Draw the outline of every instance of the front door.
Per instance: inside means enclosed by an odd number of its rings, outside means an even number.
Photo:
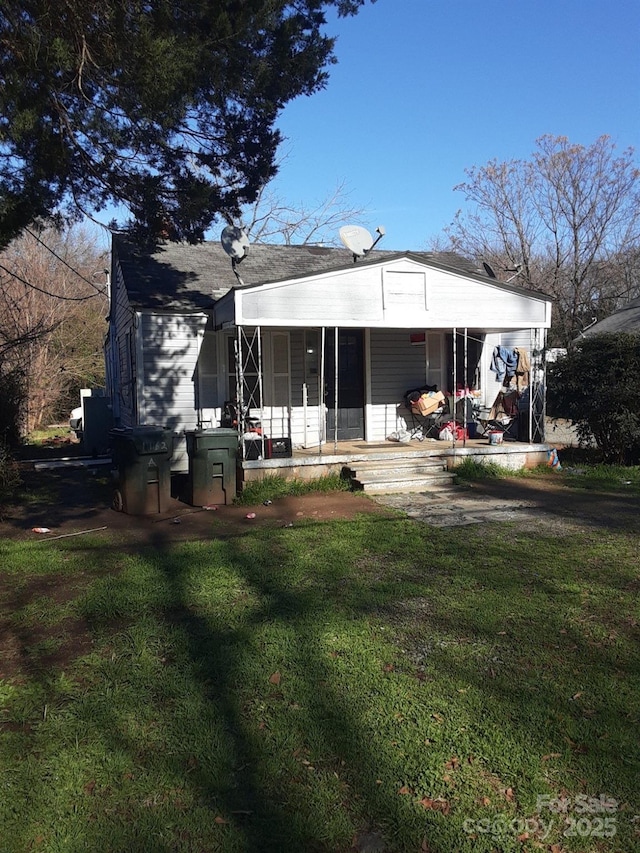
[[[364,439],[364,337],[362,329],[345,329],[338,332],[338,359],[337,440]],[[325,376],[325,401],[328,409],[327,416],[327,440],[332,441],[335,435],[336,413],[335,405],[336,401],[335,388],[336,369],[335,364],[335,335],[333,330],[327,330],[326,343]]]

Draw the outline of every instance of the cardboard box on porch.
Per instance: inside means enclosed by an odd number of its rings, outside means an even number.
[[[445,399],[444,394],[440,391],[436,392],[431,392],[424,394],[411,406],[414,413],[424,416],[431,414],[441,407]]]

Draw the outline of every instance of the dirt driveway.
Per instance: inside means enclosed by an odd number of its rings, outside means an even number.
[[[530,529],[537,527],[565,534],[578,529],[616,528],[640,533],[640,498],[635,494],[585,491],[570,488],[552,471],[545,477],[484,480],[445,493],[392,495],[370,498],[361,493],[339,492],[320,493],[276,499],[271,505],[243,506],[218,506],[214,511],[195,508],[173,498],[167,514],[136,518],[110,509],[112,486],[100,469],[69,468],[52,471],[23,470],[25,502],[15,506],[4,506],[0,518],[0,536],[17,539],[46,538],[105,528],[123,541],[155,543],[236,535],[254,526],[289,527],[303,522],[348,519],[363,513],[385,518],[398,511],[425,523],[442,527],[472,524],[509,522]],[[34,534],[34,527],[49,527],[49,534]]]

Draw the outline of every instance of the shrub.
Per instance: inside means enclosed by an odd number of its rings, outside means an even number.
[[[629,464],[640,460],[640,335],[625,333],[590,335],[576,343],[572,349],[555,363],[548,366],[547,377],[547,394],[548,412],[550,416],[570,419],[577,427],[578,436],[582,442],[594,441],[603,454],[605,461],[621,464]]]
[[[10,449],[20,445],[26,395],[26,380],[23,371],[19,368],[7,368],[0,363],[0,444]]]
[[[11,498],[15,490],[20,483],[20,478],[17,464],[4,443],[0,440],[0,505]]]

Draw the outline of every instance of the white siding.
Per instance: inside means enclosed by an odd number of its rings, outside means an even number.
[[[159,424],[172,427],[176,439],[172,469],[183,469],[187,468],[183,431],[197,427],[196,395],[195,391],[196,365],[207,318],[205,314],[181,315],[141,313],[139,331],[142,362],[138,377],[139,401],[138,421],[142,424]]]
[[[525,348],[531,358],[531,331],[529,327],[495,334],[487,335],[483,360],[485,388],[484,400],[487,405],[492,405],[503,384],[490,369],[491,360],[494,347],[503,346],[510,348]]]
[[[500,342],[503,346],[511,348],[525,348],[529,353],[531,348],[531,330],[527,327],[526,329],[516,330],[508,332],[503,332],[500,336]]]
[[[313,276],[302,279],[235,290],[237,323],[244,325],[299,326],[388,327],[444,329],[454,327],[492,328],[496,330],[548,325],[548,300],[501,287],[495,283],[469,278],[462,274],[440,270],[406,258],[373,265],[354,265],[353,269]]]

